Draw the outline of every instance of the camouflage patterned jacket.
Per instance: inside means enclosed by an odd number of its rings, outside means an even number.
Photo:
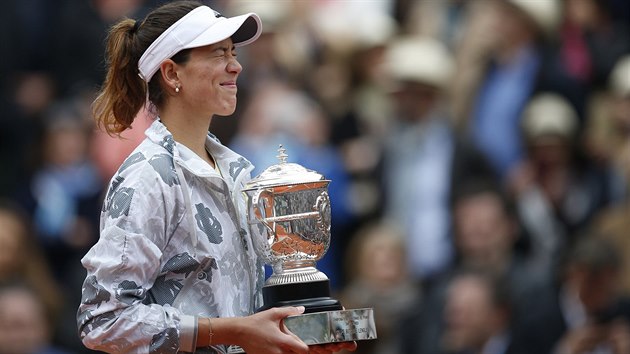
[[[245,159],[222,145],[210,133],[206,141],[206,148],[216,160],[220,173],[184,146],[175,142],[165,126],[158,119],[146,132],[147,137],[125,161],[111,181],[101,214],[100,239],[81,261],[88,274],[82,289],[82,299],[77,316],[79,334],[87,347],[108,352],[159,353],[193,352],[196,345],[196,316],[213,317],[232,317],[249,315],[260,303],[260,291],[264,278],[263,268],[253,251],[245,218],[245,202],[240,190],[249,179],[253,166]],[[228,348],[217,346],[203,352],[225,353]]]

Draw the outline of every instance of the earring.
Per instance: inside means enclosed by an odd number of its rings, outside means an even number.
[[[181,92],[180,91],[180,86],[178,86],[180,85],[176,86],[175,91],[177,93]]]

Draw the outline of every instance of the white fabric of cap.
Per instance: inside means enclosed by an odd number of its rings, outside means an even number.
[[[251,25],[255,24],[256,28],[251,35],[238,41],[234,39],[234,45],[238,47],[251,43],[259,37],[262,31],[262,25],[259,17],[255,12],[229,18],[223,17],[207,6],[200,6],[191,11],[168,28],[150,45],[141,57],[138,63],[139,75],[144,81],[149,82],[153,76],[159,69],[163,61],[173,56],[183,49],[195,48],[216,43],[231,37],[240,30],[245,29],[246,21],[251,18],[255,21]]]

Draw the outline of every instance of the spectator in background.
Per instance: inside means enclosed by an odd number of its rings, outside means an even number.
[[[502,191],[497,183],[491,180],[473,179],[462,182],[454,188],[452,199],[453,240],[455,248],[455,259],[435,281],[424,286],[424,298],[421,305],[411,308],[402,325],[403,347],[402,353],[438,353],[442,344],[439,339],[443,337],[448,325],[443,320],[446,316],[449,288],[461,272],[471,268],[503,280],[510,293],[510,324],[516,325],[528,308],[531,289],[539,288],[551,281],[547,276],[549,269],[537,269],[536,259],[524,252],[516,252],[516,244],[520,235],[519,224],[512,203]]]
[[[461,21],[460,37],[454,39],[451,45],[456,65],[454,74],[457,79],[451,83],[450,91],[451,113],[455,128],[464,134],[470,135],[470,130],[472,114],[478,94],[480,83],[486,74],[493,49],[497,44],[497,35],[496,31],[499,14],[499,7],[490,0],[465,1],[465,12]],[[428,0],[419,3],[433,4],[437,2]]]
[[[22,186],[14,193],[16,200],[30,215],[38,244],[42,247],[47,263],[57,282],[65,293],[64,302],[58,334],[59,340],[69,347],[79,350],[83,348],[76,334],[75,315],[81,296],[79,291],[86,273],[80,266],[80,260],[90,247],[96,242],[98,235],[98,218],[104,186],[95,166],[88,153],[92,125],[72,101],[58,103],[49,109],[43,120],[43,131],[39,148],[39,162],[33,172]]]
[[[524,351],[515,340],[515,334],[511,327],[512,311],[510,294],[508,288],[501,279],[487,273],[475,271],[464,271],[453,278],[448,287],[444,316],[445,332],[440,339],[441,343],[440,353],[451,354],[528,354],[531,352]]]
[[[62,2],[57,10],[59,14],[54,23],[55,27],[52,46],[52,71],[60,90],[63,95],[73,95],[84,89],[92,89],[101,84],[105,76],[104,44],[108,26],[125,17],[140,18],[145,17],[147,10],[145,3],[154,2],[150,0],[102,0],[80,1],[67,0]]]
[[[596,220],[593,227],[610,237],[622,254],[624,259],[630,259],[630,238],[628,234],[630,227],[630,172],[630,56],[626,56],[616,65],[610,79],[610,101],[606,101],[606,114],[603,122],[595,122],[602,131],[598,143],[599,160],[612,168],[618,182],[615,195],[617,203],[598,213]],[[626,261],[623,266],[621,279],[625,293],[630,295],[630,261]]]
[[[385,213],[404,230],[409,263],[412,275],[416,278],[428,278],[442,271],[450,262],[453,252],[450,237],[450,214],[448,204],[451,186],[471,176],[490,173],[486,163],[473,147],[455,134],[450,125],[448,115],[444,110],[445,90],[452,76],[452,59],[446,48],[440,43],[428,38],[407,37],[392,41],[388,47],[386,66],[395,88],[393,94],[395,111],[385,145],[384,176]]]
[[[84,118],[71,102],[65,102],[51,108],[46,118],[40,153],[41,158],[40,163],[27,183],[17,194],[17,199],[31,215],[39,242],[43,245],[49,263],[59,281],[66,279],[76,268],[81,257],[97,239],[98,215],[103,184],[92,162],[88,158],[88,143],[92,126]]]
[[[520,135],[520,124],[521,112],[536,86],[542,58],[540,44],[546,36],[552,33],[560,17],[558,0],[535,1],[523,0],[510,0],[490,2],[490,12],[492,16],[487,22],[481,40],[473,39],[476,47],[462,52],[462,55],[473,52],[474,56],[470,62],[462,56],[460,71],[479,70],[471,66],[481,66],[481,74],[475,87],[476,92],[459,92],[465,96],[472,95],[474,99],[469,108],[470,116],[466,125],[475,142],[489,159],[498,174],[505,179],[523,154]],[[461,40],[466,41],[467,36]]]
[[[33,284],[40,295],[46,295],[47,305],[51,313],[58,311],[60,298],[56,284],[52,279],[38,244],[31,233],[30,220],[21,209],[12,203],[2,199],[0,203],[0,245],[0,283],[7,283],[18,280],[26,281]]]
[[[50,315],[44,301],[45,294],[39,294],[30,287],[20,283],[0,284],[0,353],[5,354],[63,354],[67,352],[54,346],[52,342],[52,336],[55,327],[51,324]]]
[[[6,313],[11,310],[11,299],[3,296],[9,289],[13,289],[16,283],[27,284],[29,296],[37,299],[41,311],[38,325],[48,327],[51,336],[59,331],[54,330],[67,325],[60,322],[59,316],[64,306],[59,287],[50,272],[40,246],[33,237],[30,220],[26,214],[13,203],[5,200],[0,200],[0,289],[0,299],[0,317],[2,317],[0,328],[0,336],[5,335],[0,341],[0,353],[6,353],[2,351],[10,345],[28,345],[28,343],[9,343],[16,339],[6,335],[8,330],[16,325],[15,321],[19,321],[20,313],[14,312],[17,317],[9,320],[9,316],[14,316]],[[24,321],[30,320],[29,316],[25,316]],[[28,328],[29,323],[23,325]],[[26,329],[22,328],[15,331]]]
[[[621,184],[625,184],[625,191],[622,185],[619,190],[619,195],[625,197],[626,200],[630,199],[630,50],[628,54],[621,58],[615,66],[610,78],[610,91],[613,97],[612,114],[614,129],[617,133],[616,142],[617,146],[612,150],[612,164],[621,180]]]
[[[526,296],[530,289],[547,284],[551,281],[549,274],[553,269],[541,268],[539,259],[525,247],[517,248],[517,246],[528,243],[520,239],[525,236],[521,230],[520,220],[516,213],[514,203],[495,182],[486,180],[468,180],[455,187],[452,200],[453,220],[453,232],[456,255],[455,261],[449,270],[453,275],[459,269],[472,268],[479,269],[504,279],[510,291],[514,308],[514,318],[526,312]]]
[[[619,272],[622,260],[619,253],[613,245],[594,233],[589,233],[579,240],[568,253],[557,287],[547,290],[539,290],[532,293],[532,305],[530,309],[530,316],[521,330],[522,342],[528,353],[554,353],[580,354],[603,353],[622,354],[630,352],[630,303],[628,298],[619,294]]]
[[[322,102],[328,117],[331,131],[330,141],[341,157],[349,178],[346,191],[348,210],[351,215],[351,222],[344,224],[344,235],[354,235],[365,223],[370,223],[381,216],[383,203],[382,176],[382,167],[384,140],[390,129],[391,101],[387,86],[387,76],[384,70],[386,47],[396,32],[398,26],[389,14],[378,9],[386,2],[376,3],[360,8],[350,2],[330,2],[319,8],[312,21],[314,30],[321,38],[321,54],[317,64],[317,69],[312,71],[308,85],[315,98]],[[339,255],[344,254],[349,237],[344,237],[337,245],[340,249]]]
[[[536,96],[528,104],[523,114],[522,128],[527,155],[524,161],[515,170],[512,177],[511,184],[517,203],[519,215],[527,232],[531,238],[532,251],[536,253],[539,265],[544,268],[553,269],[557,266],[555,262],[562,251],[571,244],[574,233],[587,226],[597,210],[605,206],[608,201],[607,185],[601,171],[582,159],[577,148],[578,141],[576,136],[578,121],[574,110],[565,99],[555,94],[544,93]]]
[[[29,175],[36,167],[36,158],[38,145],[41,139],[43,127],[46,117],[46,112],[55,100],[56,90],[56,83],[48,73],[41,71],[13,72],[7,79],[10,94],[0,98],[1,107],[0,120],[3,124],[0,133],[0,163],[12,168],[3,168],[0,174],[0,195],[13,197],[14,191],[20,187],[20,181],[27,179]]]
[[[608,89],[603,97],[597,97],[590,103],[594,106],[587,122],[586,147],[588,155],[596,162],[612,170],[614,187],[614,192],[611,197],[616,201],[627,200],[630,196],[630,55],[626,55],[618,61],[610,75]]]
[[[379,216],[382,211],[383,192],[381,187],[382,177],[380,172],[385,138],[389,131],[390,125],[389,118],[392,112],[392,104],[387,85],[384,67],[386,47],[396,32],[396,25],[390,15],[374,11],[361,15],[359,23],[344,21],[342,15],[336,14],[339,23],[343,23],[347,29],[346,33],[353,34],[353,42],[343,48],[349,51],[344,57],[343,65],[349,67],[349,83],[347,91],[343,93],[345,104],[338,104],[332,125],[331,141],[339,149],[350,178],[348,192],[351,211],[357,220],[357,229],[363,222],[370,221]]]
[[[554,91],[563,95],[575,107],[580,122],[579,131],[581,135],[590,95],[605,88],[608,77],[614,65],[620,57],[630,51],[630,29],[625,23],[615,20],[616,5],[613,0],[566,0],[562,2],[564,19],[557,32],[558,41],[555,46],[548,48],[541,75],[539,90]]]
[[[385,221],[381,221],[366,225],[353,237],[345,257],[346,268],[349,273],[347,286],[343,289],[340,299],[345,308],[356,308],[373,307],[378,336],[377,340],[361,343],[355,353],[362,354],[398,354],[399,322],[407,310],[421,303],[421,294],[419,286],[411,277],[407,268],[404,236],[398,225]]]
[[[451,0],[444,1],[422,0],[400,2],[405,6],[405,18],[403,24],[405,31],[409,33],[432,37],[438,39],[450,49],[455,50],[467,29],[466,24],[471,11],[471,7],[476,7],[481,1]]]
[[[386,47],[398,29],[394,19],[386,13],[369,8],[364,10],[357,9],[351,14],[338,12],[339,7],[352,7],[352,4],[340,4],[336,6],[323,6],[317,14],[315,27],[324,42],[324,57],[317,74],[324,74],[318,77],[314,75],[312,85],[315,96],[327,103],[325,107],[340,122],[334,122],[346,131],[336,131],[332,138],[336,142],[350,138],[359,129],[359,133],[377,139],[382,138],[388,131],[389,98],[384,86],[387,77],[384,68],[385,51]],[[336,72],[343,80],[330,81],[331,72]]]

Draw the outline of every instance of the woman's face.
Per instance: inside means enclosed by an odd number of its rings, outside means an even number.
[[[178,73],[181,84],[181,91],[175,95],[180,95],[192,112],[201,114],[205,116],[212,115],[229,115],[233,113],[236,107],[237,77],[243,69],[236,58],[235,48],[230,38],[223,41],[207,46],[192,49],[189,60],[178,68]]]

